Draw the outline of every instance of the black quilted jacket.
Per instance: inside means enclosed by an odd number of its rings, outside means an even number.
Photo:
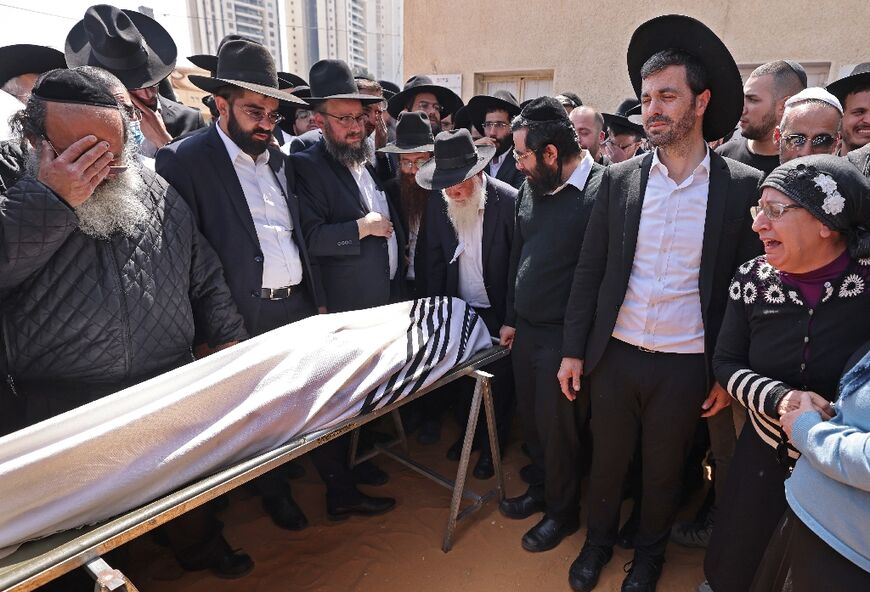
[[[174,189],[153,172],[143,170],[146,189],[142,195],[151,215],[133,238],[117,236],[108,241],[96,240],[77,231],[77,219],[72,209],[35,178],[25,175],[0,198],[0,318],[4,350],[9,375],[19,383],[129,384],[190,362],[194,332],[213,345],[246,338],[243,322],[234,305],[217,256],[196,229],[190,210]]]

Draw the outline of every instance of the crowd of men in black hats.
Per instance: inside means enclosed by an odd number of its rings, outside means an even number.
[[[746,413],[717,382],[710,366],[729,293],[729,281],[742,263],[762,252],[749,209],[757,204],[762,180],[782,163],[813,154],[839,154],[870,177],[870,66],[863,64],[826,88],[807,88],[806,72],[795,61],[777,60],[756,68],[744,85],[728,48],[702,23],[679,14],[659,17],[638,27],[626,52],[635,95],[609,113],[581,103],[580,97],[570,92],[520,102],[509,91],[472,97],[466,105],[452,90],[415,74],[401,88],[339,60],[319,60],[305,78],[277,70],[273,57],[261,43],[232,35],[223,40],[216,56],[190,56],[210,74],[189,80],[208,94],[203,101],[213,120],[206,126],[200,110],[175,102],[165,84],[176,63],[175,42],[156,21],[138,12],[95,5],[69,32],[64,52],[32,45],[0,47],[0,87],[19,101],[11,121],[15,137],[0,144],[0,375],[4,376],[2,434],[55,415],[306,316],[361,309],[432,295],[458,296],[471,305],[511,356],[491,367],[500,446],[506,447],[516,412],[529,462],[519,472],[528,489],[500,503],[508,519],[541,515],[520,543],[529,552],[549,551],[580,528],[581,480],[588,477],[586,543],[568,573],[573,590],[593,590],[616,545],[636,550],[621,589],[655,590],[669,540],[685,546],[707,547],[724,499],[723,486]],[[347,438],[336,439],[309,454],[325,486],[328,518],[388,513],[395,499],[370,495],[358,489],[386,484],[389,476],[371,462],[347,468]],[[240,578],[253,568],[253,560],[224,539],[213,507],[186,513],[163,529],[161,536],[186,570],[210,569],[217,577]],[[423,445],[439,442],[445,413],[466,411],[469,395],[466,383],[429,395],[403,411],[407,430]],[[277,527],[303,530],[309,522],[291,496],[288,478],[302,471],[295,464],[256,479],[253,487]],[[674,525],[677,513],[701,486],[703,457],[709,456],[715,481],[693,522]],[[736,557],[709,570],[702,589],[747,590],[746,584],[716,583],[710,571],[749,571],[749,583],[762,557]],[[493,477],[493,461],[484,429],[473,474],[481,480]],[[619,519],[626,498],[633,500],[631,515]],[[458,460],[461,438],[446,451]]]

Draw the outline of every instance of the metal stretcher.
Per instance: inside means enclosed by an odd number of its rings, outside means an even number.
[[[109,566],[101,556],[181,515],[224,494],[334,438],[353,432],[350,459],[352,466],[378,454],[385,454],[453,492],[441,550],[448,552],[452,546],[457,522],[469,516],[493,498],[504,499],[504,485],[490,383],[492,376],[480,369],[510,353],[506,348],[494,346],[476,354],[466,362],[454,368],[433,384],[368,414],[347,420],[329,430],[314,432],[202,479],[150,503],[97,525],[63,532],[23,544],[16,552],[0,560],[0,591],[21,592],[35,589],[79,567],[84,567],[94,579],[98,590],[116,592],[135,592],[136,588],[123,574]],[[466,376],[474,378],[476,382],[456,479],[452,480],[411,459],[398,411],[400,407],[447,384]],[[496,482],[493,489],[481,495],[464,488],[474,434],[482,406],[484,410],[489,434]],[[379,445],[363,456],[357,455],[358,428],[388,413],[393,417],[397,434],[395,440]],[[462,498],[470,499],[472,503],[460,511]]]

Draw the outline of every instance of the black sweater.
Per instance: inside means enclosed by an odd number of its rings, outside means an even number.
[[[821,301],[814,309],[804,303],[800,292],[782,283],[779,273],[761,256],[741,265],[732,281],[728,305],[713,359],[713,368],[718,382],[747,409],[752,425],[762,440],[775,448],[783,441],[777,408],[783,396],[792,389],[812,391],[832,401],[837,397],[837,384],[847,361],[870,336],[870,259],[850,262],[845,272],[837,279],[826,284]],[[789,455],[797,459],[798,452],[789,446]]]
[[[583,191],[569,184],[555,194],[534,199],[527,183],[524,183],[517,198],[515,226],[508,280],[507,311],[505,324],[515,326],[517,316],[533,324],[562,325],[576,265],[589,217],[605,168],[594,163]]]

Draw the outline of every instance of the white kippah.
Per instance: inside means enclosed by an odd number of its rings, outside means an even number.
[[[785,105],[786,108],[808,100],[814,100],[821,101],[828,104],[837,109],[840,114],[843,115],[843,109],[839,100],[824,88],[820,87],[808,87],[786,100]]]

